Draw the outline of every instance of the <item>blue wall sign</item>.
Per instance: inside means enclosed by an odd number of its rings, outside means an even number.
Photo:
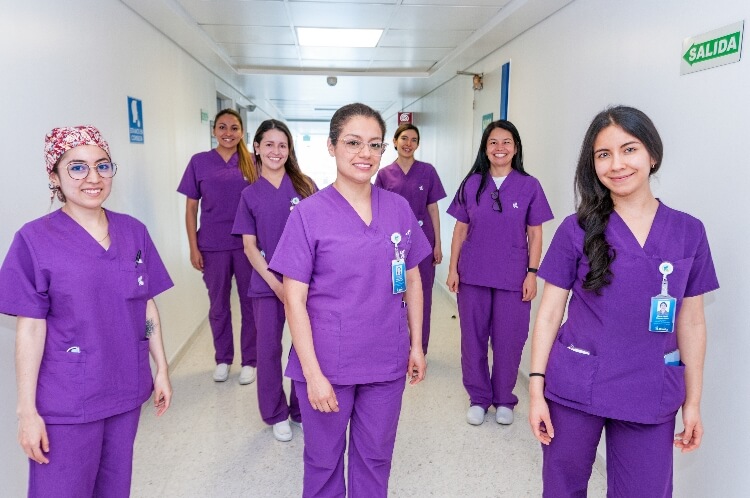
[[[128,96],[129,135],[130,137],[130,143],[144,143],[143,120],[142,105],[142,101]]]

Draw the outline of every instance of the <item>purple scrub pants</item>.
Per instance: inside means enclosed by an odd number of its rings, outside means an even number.
[[[236,279],[240,302],[242,319],[240,344],[242,355],[242,366],[256,366],[257,362],[256,341],[256,329],[253,317],[251,299],[247,297],[252,269],[248,260],[242,249],[227,251],[206,251],[202,252],[204,266],[203,278],[208,290],[210,304],[209,319],[214,341],[216,363],[232,364],[234,356],[234,348],[230,302],[233,274]]]
[[[543,498],[561,498],[586,497],[588,483],[603,428],[606,434],[607,498],[630,498],[634,497],[667,498],[672,497],[674,419],[662,424],[641,424],[604,418],[566,407],[548,400],[551,421],[554,427],[555,436],[550,445],[542,445],[543,455]]]
[[[530,302],[522,302],[522,292],[509,291],[460,283],[457,297],[461,331],[461,356],[463,383],[469,395],[471,405],[477,405],[487,410],[491,404],[496,407],[503,406],[513,409],[519,400],[512,392],[515,387],[522,351],[529,334]],[[488,340],[492,344],[493,359],[491,374],[488,361]]]
[[[307,395],[307,383],[295,381],[297,391],[300,395],[300,406],[304,423],[304,463],[303,498],[318,497],[330,498],[347,496],[351,498],[374,497],[387,497],[388,483],[405,382],[402,377],[394,381],[354,385],[333,385],[339,405],[339,412],[325,413],[313,410]],[[347,425],[350,431],[348,454],[348,496],[344,478],[344,459]]]
[[[258,297],[252,298],[253,311],[257,330],[257,351],[258,355],[257,372],[258,404],[261,416],[265,423],[272,425],[287,419],[290,415],[295,422],[301,421],[300,409],[293,382],[291,388],[290,399],[288,404],[283,388],[282,355],[282,337],[285,320],[284,304],[274,296],[272,297]]]
[[[422,339],[423,353],[427,354],[430,330],[432,299],[432,294],[435,275],[435,268],[433,265],[434,258],[432,252],[430,255],[420,262],[418,266],[422,283],[423,297],[423,316]]]
[[[41,497],[72,498],[93,497],[126,498],[130,495],[133,455],[133,449],[141,408],[139,407],[128,412],[93,422],[78,424],[50,424],[46,426],[51,451],[47,455],[50,464],[39,464],[30,460],[28,497],[33,498]]]

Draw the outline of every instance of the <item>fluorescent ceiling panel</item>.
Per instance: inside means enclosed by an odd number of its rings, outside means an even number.
[[[348,29],[310,28],[298,27],[297,30],[298,39],[300,46],[323,47],[345,47],[368,48],[376,47],[379,40],[383,32],[381,29]]]

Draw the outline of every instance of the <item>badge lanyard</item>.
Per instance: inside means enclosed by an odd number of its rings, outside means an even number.
[[[406,270],[404,258],[404,250],[399,250],[398,246],[402,239],[400,233],[396,232],[391,235],[391,241],[394,245],[394,258],[391,265],[393,294],[405,293],[406,289]]]
[[[674,268],[671,263],[664,261],[659,266],[659,270],[662,275],[661,293],[651,298],[650,316],[649,323],[649,331],[654,332],[660,332],[673,333],[676,311],[676,299],[668,294],[668,283],[667,276],[673,272]]]

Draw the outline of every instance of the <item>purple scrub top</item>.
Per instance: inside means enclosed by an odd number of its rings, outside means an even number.
[[[458,191],[446,212],[460,221],[469,225],[466,239],[462,245],[458,265],[458,273],[462,283],[512,291],[521,291],[527,274],[529,255],[527,236],[527,227],[540,225],[554,217],[541,185],[537,179],[511,170],[498,191],[503,212],[494,211],[491,194],[497,190],[490,177],[477,205],[476,196],[481,179],[481,174],[472,174],[465,183],[465,202],[460,202]]]
[[[376,177],[375,185],[389,191],[399,194],[408,201],[431,246],[435,246],[435,237],[433,224],[426,207],[446,197],[446,193],[435,169],[431,164],[415,160],[406,175],[396,162],[379,170]]]
[[[299,204],[291,213],[270,265],[272,270],[308,285],[307,311],[310,317],[315,351],[323,373],[332,384],[351,385],[395,380],[406,375],[410,345],[405,308],[402,302],[403,294],[392,294],[391,263],[394,257],[393,233],[399,233],[403,237],[398,249],[405,251],[406,270],[413,268],[431,253],[431,248],[406,200],[398,195],[372,186],[372,221],[368,227],[351,206],[331,184]],[[292,349],[286,371],[287,376],[298,381],[305,380],[296,351]]]
[[[295,189],[290,177],[285,173],[278,189],[262,176],[255,182],[244,189],[238,206],[232,233],[241,235],[246,234],[256,236],[258,248],[264,256],[266,261],[270,261],[274,254],[288,217],[294,206],[302,199]],[[275,296],[274,292],[253,267],[248,294],[249,297],[262,297]]]
[[[546,371],[546,396],[557,403],[599,416],[640,423],[655,424],[670,421],[685,400],[684,366],[665,366],[664,355],[678,348],[676,333],[649,333],[650,298],[660,294],[662,277],[658,266],[665,261],[672,262],[675,271],[667,277],[669,294],[677,299],[678,316],[683,298],[701,295],[719,287],[704,227],[698,219],[660,204],[645,244],[642,248],[617,212],[611,214],[605,235],[616,256],[610,267],[613,275],[611,284],[601,289],[601,295],[583,289],[582,285],[589,268],[588,258],[583,254],[584,231],[578,224],[576,215],[568,216],[558,228],[539,270],[539,276],[555,286],[572,291],[567,319],[560,329],[551,350]],[[569,346],[591,353],[587,355],[570,350]]]
[[[191,159],[185,171],[177,191],[192,199],[200,200],[200,221],[197,235],[198,247],[200,251],[226,251],[244,248],[241,236],[232,235],[232,227],[242,190],[249,185],[239,169],[239,158],[236,152],[227,163],[214,148],[212,150],[195,154]]]
[[[153,384],[149,360],[149,341],[145,336],[146,302],[174,285],[144,225],[132,217],[107,210],[111,247],[106,250],[61,209],[22,226],[16,234],[0,271],[0,313],[46,320],[47,332],[39,374],[36,399],[39,412],[47,424],[70,424],[91,422],[129,411],[143,404],[151,394]]]

